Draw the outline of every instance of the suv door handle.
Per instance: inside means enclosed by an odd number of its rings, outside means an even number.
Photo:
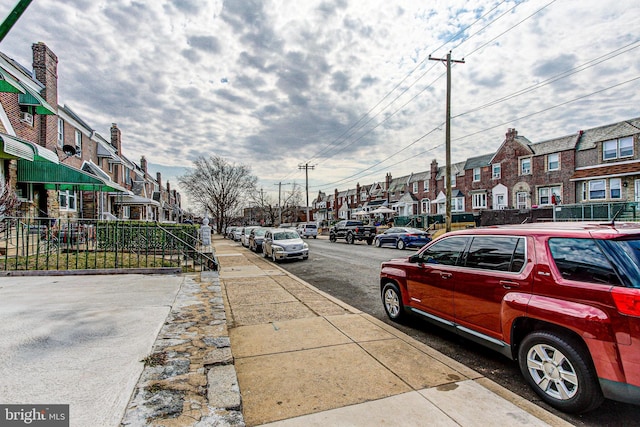
[[[517,282],[509,281],[505,280],[501,280],[500,283],[504,289],[510,289],[519,287],[521,285]]]
[[[442,279],[449,279],[453,276],[452,275],[451,273],[447,273],[441,272],[440,274]]]

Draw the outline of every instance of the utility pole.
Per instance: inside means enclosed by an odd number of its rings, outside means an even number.
[[[279,224],[277,225],[281,225],[282,221],[282,216],[281,197],[281,189],[282,185],[289,185],[292,183],[285,183],[279,182],[278,184],[274,184],[274,185],[278,185],[279,189],[278,205],[279,215]]]
[[[306,222],[310,222],[309,203],[308,179],[308,171],[309,169],[314,170],[315,166],[314,165],[310,165],[307,163],[303,164],[305,165],[299,165],[299,170],[305,169],[306,181]]]
[[[21,16],[30,4],[32,0],[20,0],[18,3],[10,13],[8,17],[0,25],[0,41],[2,41],[13,26]]]
[[[464,58],[461,60],[451,60],[451,50],[445,58],[433,58],[429,54],[429,59],[445,63],[447,68],[447,83],[446,106],[446,139],[445,143],[446,149],[446,201],[446,212],[445,216],[446,226],[446,232],[451,231],[451,205],[452,201],[451,174],[451,131],[450,127],[451,113],[451,63],[465,63]]]

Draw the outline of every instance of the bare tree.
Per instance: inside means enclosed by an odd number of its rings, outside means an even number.
[[[12,216],[15,212],[18,206],[19,202],[18,198],[16,194],[12,189],[9,182],[0,182],[0,218],[7,216]]]
[[[229,223],[230,218],[239,217],[243,202],[247,197],[255,192],[257,178],[252,175],[249,167],[230,163],[221,157],[217,156],[212,156],[208,158],[201,157],[194,161],[194,166],[193,170],[178,178],[181,188],[189,195],[189,199],[212,215],[217,232],[221,233]]]
[[[261,217],[258,220],[262,219],[265,224],[272,225],[279,225],[280,221],[280,209],[278,205],[278,200],[263,191],[255,191],[248,202],[257,208],[255,212]],[[294,184],[292,191],[285,191],[280,202],[282,206],[282,218],[283,222],[296,222],[297,214],[302,198],[302,191],[300,186]]]

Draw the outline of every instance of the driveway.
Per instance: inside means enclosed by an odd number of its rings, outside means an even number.
[[[71,426],[118,426],[143,367],[141,360],[148,355],[185,277],[171,275],[110,275],[106,276],[60,276],[0,278],[0,404],[69,404]]]

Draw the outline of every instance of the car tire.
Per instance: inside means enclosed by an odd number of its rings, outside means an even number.
[[[267,258],[268,256],[268,255],[264,247],[263,246],[262,252],[263,258]]]
[[[402,250],[404,250],[406,246],[404,241],[401,239],[399,239],[396,245],[397,249]]]
[[[329,238],[330,242],[335,243],[337,239],[336,238],[335,234],[330,234]]]
[[[372,245],[373,241],[372,237],[371,239],[370,237],[368,240],[367,238],[367,243],[369,246]]]
[[[596,408],[603,402],[604,398],[588,352],[579,341],[568,336],[545,331],[537,331],[526,336],[520,345],[518,356],[520,369],[527,382],[542,399],[552,406],[564,412],[577,414],[587,412]]]
[[[381,243],[380,239],[378,239],[376,238],[374,242],[375,242],[375,246],[377,247],[381,247]]]
[[[278,261],[275,255],[275,251],[272,251],[271,256],[272,261],[275,263],[279,262]]]
[[[390,320],[400,323],[404,321],[406,316],[402,300],[402,296],[397,285],[393,283],[386,283],[382,290],[382,298],[384,309]]]
[[[349,244],[354,244],[354,237],[352,233],[348,233],[346,237],[346,242]]]

